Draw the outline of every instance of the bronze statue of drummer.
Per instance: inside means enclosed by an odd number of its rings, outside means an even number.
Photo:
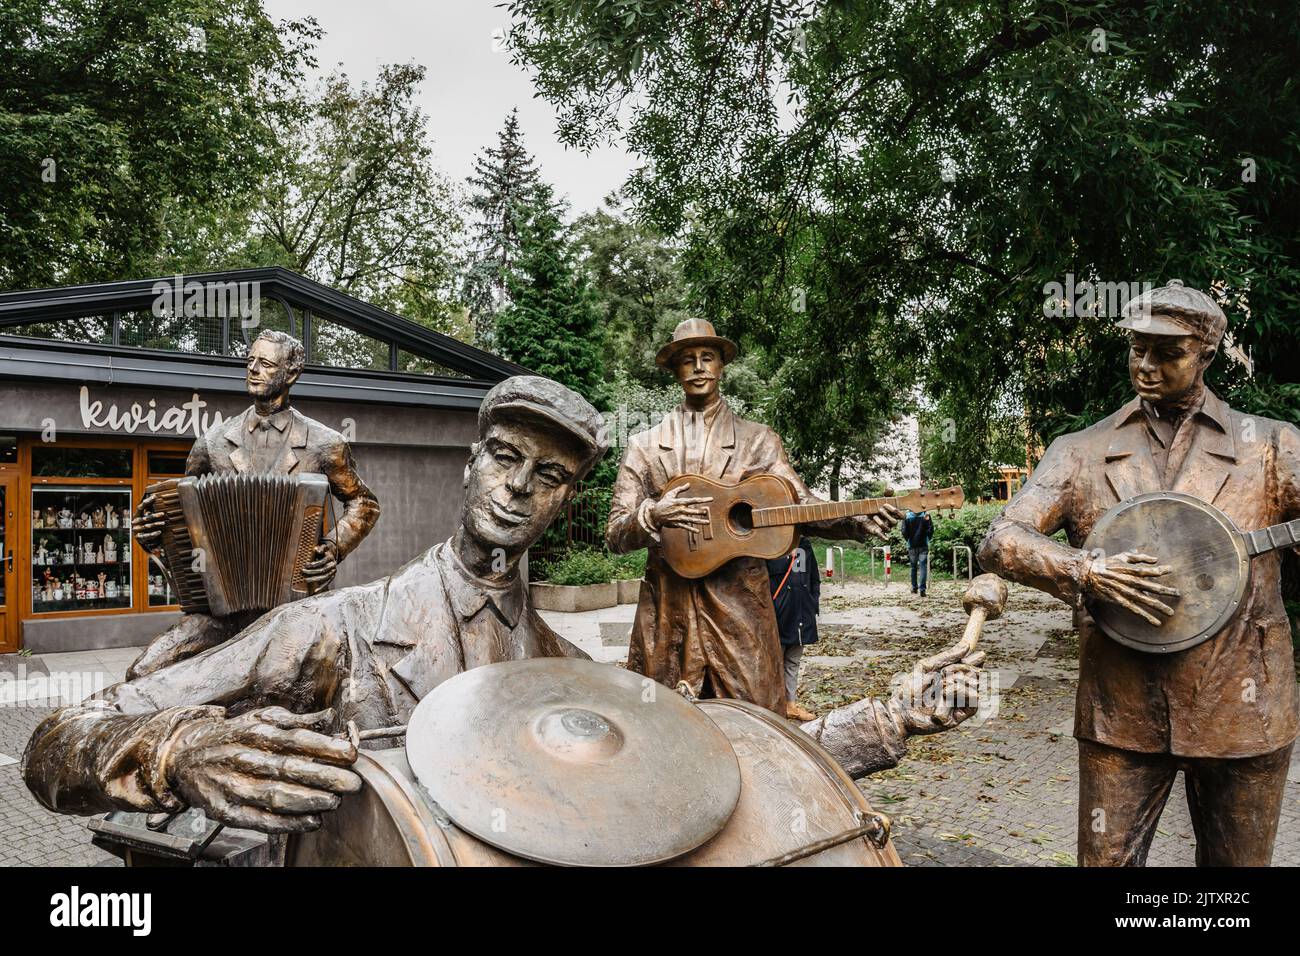
[[[465,471],[461,523],[455,534],[383,580],[309,597],[270,611],[231,642],[126,682],[49,717],[35,730],[23,756],[24,781],[44,806],[61,813],[92,814],[116,809],[155,812],[190,806],[225,824],[271,833],[312,831],[361,781],[351,768],[358,758],[357,741],[343,734],[350,725],[363,735],[407,723],[420,700],[455,675],[495,662],[587,655],[552,631],[530,605],[519,562],[607,448],[601,416],[582,397],[550,380],[527,376],[505,380],[490,391],[479,410],[479,437]],[[962,645],[919,664],[910,683],[885,701],[866,699],[833,711],[803,728],[854,776],[891,766],[904,754],[908,736],[953,728],[977,710],[979,654]],[[989,593],[990,613],[999,611],[1003,594]]]
[[[1237,613],[1219,631],[1184,649],[1150,652],[1109,637],[1096,618],[1119,608],[1154,631],[1176,625],[1180,608],[1197,597],[1168,585],[1171,573],[1192,558],[1193,551],[1094,553],[1083,544],[1105,513],[1143,493],[1174,492],[1215,506],[1244,532],[1300,518],[1300,432],[1292,425],[1232,410],[1202,380],[1226,329],[1226,315],[1210,297],[1175,281],[1128,302],[1117,325],[1129,333],[1129,370],[1136,397],[1093,427],[1054,440],[1033,475],[990,528],[977,554],[983,568],[1055,595],[1074,607],[1080,638],[1080,668],[1074,727],[1080,754],[1078,858],[1081,865],[1143,865],[1177,772],[1184,771],[1199,865],[1266,865],[1270,862],[1300,709],[1290,629],[1280,590],[1280,555],[1275,551],[1256,557]],[[1192,590],[1216,587],[1210,575],[1202,574]],[[1064,528],[1068,544],[1050,537]]]

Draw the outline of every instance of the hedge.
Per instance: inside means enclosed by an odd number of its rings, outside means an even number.
[[[602,550],[582,547],[573,547],[556,559],[538,563],[532,574],[533,579],[553,584],[574,586],[606,583],[616,580],[641,578],[644,574],[647,553],[644,549],[625,555],[614,555]]]

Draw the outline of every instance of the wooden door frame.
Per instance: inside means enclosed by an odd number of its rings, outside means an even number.
[[[4,517],[5,539],[3,543],[5,559],[0,565],[0,573],[4,578],[5,602],[0,619],[0,653],[11,653],[18,650],[20,630],[20,614],[21,604],[18,586],[20,565],[18,552],[18,518],[23,514],[19,500],[19,474],[17,470],[10,470],[0,467],[0,484],[5,487],[4,505],[7,513]]]

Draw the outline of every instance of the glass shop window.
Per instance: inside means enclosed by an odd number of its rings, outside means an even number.
[[[11,464],[16,463],[17,459],[18,445],[16,436],[10,435],[0,435],[0,464]]]
[[[32,488],[32,612],[82,611],[130,607],[132,546],[130,523],[132,505],[130,488],[84,487]]]
[[[157,480],[184,476],[188,455],[188,451],[160,451],[152,450],[147,452],[148,470],[151,484]]]
[[[130,478],[132,474],[132,449],[65,447],[52,443],[44,446],[33,446],[31,453],[32,477],[89,478]]]
[[[173,588],[171,579],[159,558],[149,553],[147,568],[147,603],[150,608],[172,607],[178,605],[178,598]],[[189,452],[182,450],[148,450],[147,455],[149,477],[147,486],[166,479],[183,477]]]

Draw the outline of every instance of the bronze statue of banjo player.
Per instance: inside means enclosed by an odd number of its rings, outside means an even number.
[[[1117,325],[1130,333],[1129,372],[1137,397],[1094,427],[1055,440],[1030,479],[991,526],[977,557],[985,569],[1052,594],[1073,605],[1080,638],[1080,672],[1074,720],[1081,761],[1077,856],[1081,865],[1142,865],[1177,772],[1184,770],[1199,865],[1269,865],[1300,711],[1289,623],[1282,603],[1279,548],[1292,546],[1300,534],[1300,433],[1293,425],[1235,412],[1205,387],[1203,378],[1226,328],[1226,315],[1210,297],[1175,281],[1128,302]],[[1068,545],[1050,538],[1064,528]]]
[[[81,704],[57,711],[36,728],[23,756],[24,781],[41,803],[54,811],[86,815],[112,810],[175,811],[187,804],[226,824],[269,832],[305,832],[320,827],[321,816],[362,785],[352,766],[358,759],[357,743],[339,735],[351,723],[364,735],[409,722],[418,703],[455,676],[492,663],[586,655],[550,630],[531,606],[518,564],[606,449],[603,419],[582,397],[549,380],[527,376],[508,379],[490,391],[479,410],[479,436],[466,467],[461,523],[455,534],[383,580],[320,594],[273,609],[233,640],[114,687]],[[911,684],[886,700],[865,699],[838,709],[802,728],[853,776],[895,765],[905,752],[907,737],[954,727],[977,710],[980,655],[968,640],[919,664]],[[995,587],[971,599],[992,618],[1000,611],[1006,592]]]
[[[185,467],[186,476],[233,474],[323,475],[328,481],[329,493],[344,505],[335,526],[317,547],[314,559],[302,568],[307,588],[313,592],[327,588],[335,576],[338,564],[359,545],[378,520],[381,506],[356,471],[349,443],[341,434],[299,413],[289,403],[290,391],[303,370],[306,358],[302,343],[286,333],[267,330],[255,339],[248,354],[246,384],[253,404],[241,414],[212,426],[192,447]],[[255,619],[260,612],[227,615],[187,613],[175,625],[154,639],[126,673],[128,677],[142,676],[228,640]],[[145,550],[159,551],[166,521],[152,495],[142,499],[133,520],[136,539]]]

